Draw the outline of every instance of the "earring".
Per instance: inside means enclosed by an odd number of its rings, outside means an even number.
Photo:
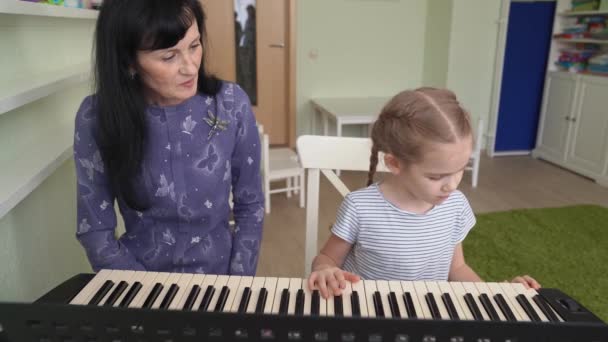
[[[136,72],[134,71],[130,71],[130,76],[131,80],[134,80],[136,75]]]

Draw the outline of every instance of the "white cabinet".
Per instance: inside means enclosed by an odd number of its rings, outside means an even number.
[[[532,154],[536,157],[544,159],[591,178],[602,184],[608,185],[608,78],[581,74],[574,74],[563,72],[548,72],[538,134],[537,147]]]

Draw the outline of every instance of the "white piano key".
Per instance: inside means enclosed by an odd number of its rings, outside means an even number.
[[[543,322],[549,322],[549,319],[547,317],[533,300],[533,297],[538,294],[535,289],[526,289],[524,285],[520,283],[511,283],[512,286],[516,293],[524,295],[530,303],[532,307],[539,317]]]
[[[486,284],[491,291],[494,296],[501,293],[503,297],[511,310],[517,321],[525,321],[521,315],[523,313],[527,319],[525,312],[520,312],[521,307],[520,307],[515,299],[514,293],[510,287],[508,287],[510,291],[506,291],[502,284],[497,282],[488,282]]]
[[[327,304],[328,300],[326,299],[321,295],[320,296],[319,295],[320,299],[319,301],[320,303],[320,308],[319,315],[322,316],[327,316]]]
[[[425,284],[427,288],[428,293],[432,293],[440,313],[441,319],[445,320],[449,320],[451,319],[444,303],[441,297],[442,294],[439,287],[437,283],[432,281],[425,281]]]
[[[311,308],[312,290],[309,288],[308,284],[308,280],[309,279],[305,278],[302,281],[302,287],[304,291],[305,298],[304,305],[304,316],[310,316],[311,312]]]
[[[367,297],[365,293],[364,280],[359,280],[358,282],[352,283],[352,291],[357,293],[359,298],[360,315],[364,318],[366,317],[370,317],[368,308],[367,303]],[[370,309],[373,310],[373,307]]]
[[[480,294],[477,288],[473,282],[464,282],[460,283],[462,284],[464,288],[467,293],[471,294],[485,321],[486,320],[490,320],[490,318],[485,309],[483,305],[479,299],[479,294]]]
[[[203,279],[200,285],[201,291],[199,295],[195,301],[191,311],[199,311],[203,298],[209,286],[215,287],[215,284],[219,276],[211,274],[207,274]],[[221,288],[218,291],[217,287],[215,290],[214,297],[219,295]],[[214,309],[209,304],[207,311],[211,311]]]
[[[373,298],[374,293],[377,291],[376,280],[363,280],[364,290],[364,296],[359,295],[360,297],[360,302],[365,302],[367,306],[368,310],[368,317],[377,318],[377,314],[374,303]]]
[[[453,301],[457,301],[464,315],[465,316],[461,316],[461,319],[474,320],[473,314],[466,303],[464,297],[467,292],[465,290],[461,282],[440,282],[440,288],[442,288],[442,284],[446,283],[452,289],[453,297],[452,296]]]
[[[289,289],[290,282],[290,278],[278,278],[273,301],[272,314],[279,314],[279,310],[281,301],[281,297],[284,289]]]
[[[265,280],[264,284],[264,288],[266,288],[267,292],[267,299],[265,304],[264,311],[265,314],[269,314],[273,313],[274,302],[275,294],[277,290],[278,282],[278,278],[274,277],[267,277]]]
[[[162,275],[158,272],[147,272],[144,277],[145,278],[141,281],[142,287],[136,296],[133,300],[128,306],[130,308],[139,308],[143,307],[143,305],[147,297],[148,297],[154,286],[156,284],[155,279]]]
[[[404,303],[403,296],[404,292],[402,288],[401,283],[400,281],[390,280],[392,281],[388,281],[390,292],[394,292],[396,297],[399,310],[401,319],[402,318],[408,318],[407,310],[405,306],[405,301]]]
[[[112,272],[112,270],[102,269],[88,282],[85,286],[70,302],[70,304],[81,305],[86,305],[94,295],[105,282],[107,278]]]
[[[302,279],[300,278],[290,278],[289,290],[290,294],[288,308],[288,315],[295,315],[296,299],[298,291],[302,288]]]
[[[224,286],[227,286],[230,277],[226,275],[218,275],[216,279],[214,284],[215,292],[213,296],[207,309],[208,312],[212,312],[214,311],[216,306],[222,290]]]
[[[175,305],[171,305],[170,309],[177,310],[183,310],[187,300],[194,286],[199,286],[200,290],[198,295],[195,299],[195,303],[198,298],[204,295],[204,290],[201,285],[205,278],[205,274],[193,274],[188,283],[185,287],[184,292],[179,301],[174,301]],[[197,310],[199,307],[192,306],[192,310]],[[180,289],[181,292],[181,286]]]
[[[227,286],[229,287],[230,291],[225,304],[222,312],[232,312],[231,308],[233,304],[237,297],[237,293],[242,277],[243,276],[230,276],[228,282]],[[237,306],[238,308],[238,303]]]
[[[346,281],[346,285],[342,292],[342,297],[343,313],[344,317],[352,317],[352,305],[351,301],[352,289],[352,284],[350,281]]]
[[[144,271],[134,271],[133,275],[132,276],[128,282],[128,286],[118,298],[114,304],[113,307],[118,307],[132,287],[133,287],[136,282],[142,283],[143,279],[145,278],[146,272]]]
[[[486,294],[490,300],[490,302],[497,314],[498,314],[500,321],[506,321],[506,318],[495,301],[493,297],[492,291],[489,288],[486,284],[486,283],[481,282],[478,282],[474,283],[478,290],[480,295],[482,294]]]
[[[176,284],[181,276],[181,273],[164,273],[168,276],[163,280],[165,281],[160,281],[157,279],[156,281],[161,283],[163,286],[163,288],[159,295],[155,301],[151,308],[154,309],[158,309],[163,301],[168,291],[172,284]]]
[[[125,280],[129,281],[127,280],[133,275],[134,271],[114,270],[113,270],[106,280],[111,280],[114,284],[110,290],[106,293],[102,299],[98,304],[98,306],[103,306],[111,295],[112,293],[121,281]]]
[[[246,312],[249,313],[255,313],[256,306],[259,298],[260,292],[261,289],[264,288],[265,278],[263,277],[253,277],[252,283],[251,286],[251,296]],[[267,296],[267,301],[269,300]]]
[[[518,321],[531,321],[527,314],[526,314],[524,310],[519,304],[516,299],[516,297],[518,294],[513,288],[510,283],[505,282],[501,283],[498,283],[503,292],[503,294],[508,301],[513,312],[517,312],[515,316],[518,316]]]
[[[415,282],[411,281],[401,281],[401,285],[403,292],[400,299],[403,300],[403,294],[409,292],[411,296],[414,308],[416,312],[417,319],[427,318],[431,318],[430,312],[427,307],[425,302],[421,303],[415,286]],[[426,287],[424,286],[424,291],[426,291]],[[424,306],[421,304],[425,304]]]
[[[449,294],[450,297],[458,315],[460,320],[471,320],[473,319],[472,315],[468,312],[468,308],[462,308],[461,303],[458,299],[458,295],[454,292],[449,282],[445,281],[440,281],[435,283],[439,286],[439,289],[442,296],[445,293]],[[443,302],[442,298],[439,299]]]
[[[170,310],[181,310],[185,301],[187,297],[190,292],[191,287],[190,289],[189,285],[195,274],[187,273],[183,273],[179,279],[176,284],[179,288],[176,294],[168,308]],[[183,296],[183,301],[181,300]]]
[[[387,280],[377,280],[376,282],[376,286],[377,290],[380,294],[382,304],[384,312],[384,316],[387,318],[393,318],[392,313],[390,307],[389,298],[390,290],[389,285]]]
[[[425,295],[429,292],[424,281],[414,281],[413,283],[417,299],[420,304],[422,311],[422,315],[419,314],[421,318],[429,319],[433,319],[430,308],[427,303]]]
[[[235,292],[235,297],[229,310],[229,311],[234,313],[238,312],[239,307],[242,300],[245,288],[249,287],[251,289],[253,278],[252,276],[242,276]],[[251,302],[253,295],[251,295],[249,300],[251,301],[247,305],[248,307]]]

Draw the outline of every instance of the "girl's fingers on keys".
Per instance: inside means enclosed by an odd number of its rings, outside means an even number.
[[[344,274],[345,272],[341,271],[343,270],[338,269],[335,273],[334,271],[334,276],[336,277],[338,284],[338,285],[340,289],[344,289],[346,286],[346,282]]]
[[[340,295],[341,291],[338,280],[335,277],[333,273],[329,278],[329,279],[328,283],[331,290],[331,294],[335,296]]]
[[[360,279],[361,278],[357,275],[350,272],[348,272],[344,271],[343,274],[346,280],[350,281],[351,282],[358,282]]]
[[[313,272],[309,277],[308,282],[308,286],[310,291],[316,289],[315,282],[318,278],[318,274],[317,272]]]
[[[324,275],[320,275],[318,279],[317,280],[317,286],[323,298],[328,298],[328,294],[327,281],[326,277]]]

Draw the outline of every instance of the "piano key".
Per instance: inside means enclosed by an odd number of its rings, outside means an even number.
[[[274,277],[269,277],[267,278],[266,278],[264,283],[264,287],[267,291],[267,297],[263,312],[267,314],[271,314],[274,306],[274,299],[277,286],[278,282],[278,278]]]
[[[549,305],[544,299],[543,297],[539,295],[535,295],[533,298],[534,301],[541,310],[544,315],[548,318],[550,322],[560,322],[560,320],[553,310]]]
[[[344,317],[344,309],[343,302],[344,294],[339,295],[341,296],[334,296],[333,301],[334,316],[337,317]],[[329,301],[328,303],[328,309],[329,307]],[[328,315],[330,314],[328,311]]]
[[[464,298],[467,305],[475,320],[478,321],[484,321],[485,319],[480,308],[477,304],[476,300],[475,299],[471,293],[466,293]]]
[[[475,303],[474,309],[476,308],[482,316],[484,321],[490,320],[490,319],[479,298],[480,293],[477,288],[473,282],[463,282],[461,283],[465,290],[467,294],[470,294],[470,296],[466,296],[470,301],[471,303]]]
[[[516,298],[519,303],[522,307],[530,319],[534,322],[541,322],[541,320],[539,316],[535,311],[531,304],[528,302],[527,297],[523,294],[518,294]]]
[[[448,312],[449,316],[451,320],[460,320],[460,315],[459,315],[453,300],[450,294],[451,293],[444,292],[441,296],[441,298]]]
[[[215,285],[208,285],[206,288],[199,305],[199,311],[209,312],[212,308],[210,304],[213,299],[215,295],[216,290],[214,286]]]
[[[175,298],[176,295],[179,290],[179,286],[175,283],[174,283],[169,286],[169,287],[159,307],[159,309],[168,309],[169,307],[172,303]]]
[[[128,285],[127,281],[121,280],[117,286],[115,286],[112,292],[106,301],[105,300],[104,306],[114,306],[115,304],[118,300],[118,298],[122,296],[125,291],[128,287]]]
[[[304,278],[302,282],[302,288],[304,292],[304,306],[303,315],[306,316],[310,316],[311,314],[312,293],[312,291],[309,287],[308,283],[308,279]]]
[[[114,306],[117,307],[128,307],[135,298],[137,294],[143,286],[142,282],[145,278],[147,272],[141,271],[135,271],[129,281],[129,286],[127,290],[120,296]]]
[[[533,288],[526,289],[523,284],[519,283],[511,283],[516,292],[524,295],[530,304],[536,314],[542,322],[549,322],[549,319],[547,317],[533,300],[533,297],[538,294]]]
[[[175,294],[174,298],[168,307],[169,310],[182,310],[184,306],[185,301],[187,297],[190,292],[191,286],[191,282],[195,275],[190,273],[183,273],[179,279],[176,284],[178,288],[177,292]]]
[[[504,316],[502,312],[492,298],[493,294],[489,287],[485,283],[481,282],[474,283],[475,284],[480,294],[480,300],[484,306],[484,307],[489,314],[491,319],[495,321],[499,320],[502,321],[506,321],[506,317]]]
[[[148,309],[152,307],[160,295],[164,287],[162,283],[158,282],[153,286],[153,287],[148,296],[144,302],[142,306],[142,308]]]
[[[78,294],[71,300],[69,304],[82,305],[86,305],[103,284],[104,284],[107,277],[113,270],[102,269],[96,274]]]
[[[289,305],[290,293],[288,288],[284,288],[281,292],[279,311],[278,313],[281,315],[287,315],[288,313]]]
[[[352,292],[351,297],[351,304],[352,308],[353,316],[358,317],[369,317],[369,311],[367,305],[365,293],[364,280],[359,281],[351,284],[351,288]]]
[[[220,295],[222,291],[227,284],[229,279],[229,276],[225,275],[218,275],[213,285],[214,293],[211,299],[210,300],[206,311],[211,312],[215,311]],[[226,300],[225,296],[223,299]],[[223,292],[226,293],[226,290]]]
[[[205,278],[205,274],[194,274],[188,283],[185,287],[184,292],[179,301],[177,302],[175,307],[171,307],[170,309],[183,310],[190,311],[197,307],[195,305],[197,298],[204,293],[204,289],[201,286]]]
[[[414,282],[410,281],[401,281],[401,287],[402,285],[404,303],[406,307],[408,313],[408,317],[413,318],[425,318],[425,314],[423,310],[423,307],[420,302],[418,298],[414,284]],[[411,299],[411,301],[406,301],[407,298]],[[408,308],[408,304],[412,304],[409,307],[409,311]],[[425,292],[427,287],[424,287]],[[430,316],[430,312],[428,315]]]
[[[377,291],[379,292],[382,305],[384,312],[384,317],[388,318],[392,318],[393,316],[391,311],[390,308],[389,296],[391,291],[387,280],[376,280]]]
[[[295,315],[299,316],[303,316],[304,312],[304,298],[305,300],[304,294],[304,290],[300,288],[297,292],[296,298],[295,311]]]
[[[224,312],[225,308],[227,307],[227,303],[229,295],[230,295],[231,291],[230,287],[228,285],[224,285],[221,290],[219,295],[215,306],[214,307],[213,312]]]
[[[310,310],[311,316],[320,316],[320,300],[321,296],[319,290],[316,289],[312,291],[311,298],[311,308]]]
[[[428,292],[425,296],[426,303],[429,308],[431,315],[433,319],[442,319],[442,315],[440,311],[436,301],[433,293],[432,292]]]
[[[251,298],[251,288],[253,280],[253,276],[242,276],[238,285],[235,289],[235,297],[232,303],[231,307],[229,311],[234,312],[244,313],[248,306],[249,302]],[[245,289],[247,289],[247,297],[246,294]]]
[[[374,307],[375,309],[375,317],[379,318],[383,318],[386,317],[385,314],[381,295],[379,291],[375,291],[372,298]]]
[[[233,304],[236,299],[236,293],[239,287],[241,280],[242,276],[230,276],[228,282],[226,286],[228,288],[225,302],[222,308],[221,312],[231,312],[232,310]]]
[[[403,297],[403,290],[400,281],[388,281],[389,289],[391,293],[391,298],[393,293],[396,301],[397,309],[399,314],[397,317],[393,312],[393,317],[409,318]]]
[[[295,313],[296,302],[298,290],[302,289],[302,279],[300,278],[290,278],[289,291],[290,294],[288,304],[287,314],[292,315],[296,314]]]
[[[131,278],[135,271],[113,270],[107,279],[113,282],[113,286],[111,287],[109,292],[108,292],[99,300],[97,305],[104,306],[105,304],[121,281],[127,281]]]
[[[498,304],[499,308],[503,313],[507,320],[512,322],[516,322],[517,320],[504,297],[502,294],[499,293],[494,295],[494,299],[497,304]]]
[[[373,280],[362,280],[364,289],[359,295],[360,303],[361,306],[365,303],[368,309],[368,317],[373,317],[371,318],[377,317],[377,309],[376,304],[374,300],[374,295],[377,291],[376,282]]]
[[[458,295],[453,288],[451,283],[446,281],[440,281],[436,283],[438,284],[441,293],[445,294],[445,293],[449,294],[455,309],[458,315],[459,319],[464,320],[472,320],[473,318],[465,304],[465,308]]]
[[[394,291],[389,293],[389,302],[391,314],[393,318],[401,318],[401,312],[399,308],[399,302]]]
[[[106,279],[101,287],[100,287],[87,304],[87,305],[96,306],[100,304],[101,304],[102,300],[109,294],[115,283],[110,279]]]
[[[502,291],[501,292],[505,298],[509,303],[511,309],[518,320],[519,321],[530,321],[530,319],[525,312],[518,302],[517,303],[516,297],[518,294],[514,289],[511,284],[506,282],[497,283]]]
[[[258,299],[255,309],[254,313],[260,314],[264,313],[265,305],[267,301],[268,297],[268,292],[266,288],[262,288],[259,292]]]
[[[279,314],[279,310],[281,306],[281,298],[283,298],[283,290],[287,289],[288,290],[289,289],[290,279],[288,278],[278,278],[275,291],[274,290],[274,295],[272,313],[275,314]],[[283,304],[286,305],[288,304]]]
[[[344,317],[352,317],[352,303],[351,299],[352,291],[352,284],[350,281],[346,281],[346,285],[342,292],[342,299],[343,313]]]
[[[212,293],[215,294],[215,289],[214,285],[217,280],[218,276],[209,274],[204,276],[203,280],[200,284],[201,291],[199,295],[194,302],[192,310],[195,311],[210,311],[210,302],[213,297],[210,292],[214,292]]]
[[[141,280],[142,287],[130,304],[128,304],[128,308],[142,308],[145,301],[149,295],[153,288],[155,284],[154,280],[159,276],[159,272],[146,272],[146,273],[142,281]]]
[[[246,312],[249,313],[263,313],[264,306],[265,304],[264,300],[260,301],[260,295],[261,291],[264,287],[265,277],[254,277],[251,286],[251,297]],[[258,312],[256,309],[259,301],[260,307]],[[268,290],[264,289],[265,296],[267,296],[267,291]]]
[[[415,298],[413,299],[418,301],[420,305],[419,318],[429,319],[433,319],[433,316],[427,303],[426,297],[425,296],[428,292],[425,282],[421,281],[408,282],[413,284],[413,293],[415,293]],[[402,282],[402,287],[404,285]]]
[[[440,318],[444,320],[449,320],[450,316],[447,309],[444,304],[442,300],[442,293],[437,283],[433,281],[426,281],[425,284],[427,288],[428,292],[433,294],[433,299],[434,299],[438,309],[438,313],[440,314]]]
[[[182,274],[180,273],[166,273],[167,275],[166,279],[162,282],[160,283],[164,286],[163,287],[158,297],[154,302],[151,307],[153,309],[159,309],[165,298],[169,292],[172,287],[170,286],[177,283]]]

